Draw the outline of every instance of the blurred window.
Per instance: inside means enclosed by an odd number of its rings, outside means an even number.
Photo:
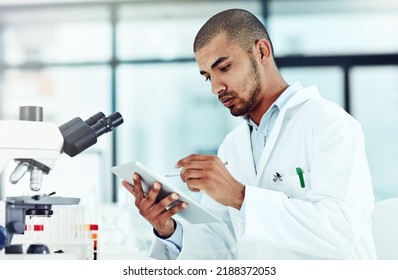
[[[379,200],[394,197],[398,197],[398,151],[397,147],[398,139],[398,81],[397,83],[398,70],[398,66],[387,66],[383,67],[356,67],[352,72],[352,113],[359,121],[363,126],[366,139],[366,148],[372,175],[376,199]]]
[[[2,30],[3,34],[3,61],[8,64],[15,65],[27,63],[51,63],[60,62],[69,63],[74,62],[101,61],[101,62],[109,60],[111,56],[111,26],[107,9],[103,6],[93,6],[89,7],[38,8],[24,9],[24,8],[0,11],[0,26],[3,26]]]
[[[286,13],[270,14],[267,21],[271,39],[273,42],[276,56],[301,55],[323,55],[393,53],[397,51],[398,47],[398,36],[395,35],[398,27],[397,7],[395,11],[386,10],[377,12],[373,10],[361,12],[360,8],[351,10],[345,7],[350,3],[355,2],[360,5],[368,1],[337,1],[333,4],[334,1],[318,1],[327,6],[333,5],[334,9],[317,13],[308,8],[307,12],[301,11]],[[293,7],[299,5],[300,1],[285,1],[292,4]],[[309,2],[314,2],[314,6],[316,1],[306,1]]]
[[[190,57],[194,56],[192,48],[195,35],[206,20],[213,15],[226,9],[234,8],[238,7],[246,9],[261,17],[261,1],[201,1],[200,4],[194,1],[168,2],[158,2],[155,10],[152,3],[139,3],[120,5],[118,16],[119,20],[117,28],[117,53],[119,58],[123,60],[138,59],[172,59]]]

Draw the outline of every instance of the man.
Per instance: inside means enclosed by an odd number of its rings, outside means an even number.
[[[289,85],[281,75],[275,63],[271,41],[265,28],[255,16],[245,10],[231,9],[220,13],[209,19],[197,34],[194,44],[195,57],[201,73],[211,84],[212,91],[233,116],[241,116],[245,121],[227,136],[219,149],[218,156],[206,155],[191,155],[178,161],[176,166],[182,168],[181,177],[191,191],[203,191],[202,203],[224,220],[225,224],[191,225],[172,216],[190,206],[183,202],[167,210],[167,206],[178,198],[178,194],[173,194],[159,202],[154,202],[161,187],[157,182],[148,194],[143,194],[139,174],[134,174],[134,187],[123,181],[124,186],[135,196],[135,202],[142,216],[150,222],[157,237],[151,249],[151,256],[161,259],[376,259],[370,217],[374,202],[371,180],[365,154],[363,133],[359,123],[338,106],[320,97],[316,86],[304,88],[299,82]]]

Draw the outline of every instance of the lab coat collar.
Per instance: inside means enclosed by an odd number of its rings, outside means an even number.
[[[257,177],[256,175],[255,185],[258,185],[259,182],[268,160],[275,144],[277,140],[287,111],[294,107],[307,101],[308,99],[320,97],[319,91],[316,86],[311,86],[302,89],[292,96],[286,105],[282,109],[277,118],[273,128],[270,134],[262,154],[257,171]]]

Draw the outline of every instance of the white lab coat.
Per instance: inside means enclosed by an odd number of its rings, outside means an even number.
[[[298,91],[282,109],[270,134],[260,160],[257,175],[255,172],[251,149],[249,126],[245,122],[227,136],[219,149],[219,157],[228,162],[227,167],[232,175],[246,186],[244,202],[240,211],[219,204],[204,194],[202,203],[224,219],[226,224],[192,225],[182,220],[183,232],[182,250],[178,256],[174,256],[161,241],[155,239],[151,251],[151,256],[158,259],[345,259],[375,259],[376,255],[371,228],[370,216],[373,209],[374,201],[371,179],[365,154],[364,137],[360,124],[338,106],[320,97],[316,87],[312,86]],[[301,167],[304,173],[305,187],[301,187],[295,167]],[[282,181],[272,181],[276,172],[282,175]]]

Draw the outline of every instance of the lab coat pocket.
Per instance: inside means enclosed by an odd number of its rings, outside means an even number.
[[[309,199],[307,197],[307,192],[311,189],[310,180],[310,173],[308,172],[303,172],[303,176],[300,180],[300,176],[297,174],[283,177],[280,186],[282,191],[290,198],[294,198],[308,201]]]

